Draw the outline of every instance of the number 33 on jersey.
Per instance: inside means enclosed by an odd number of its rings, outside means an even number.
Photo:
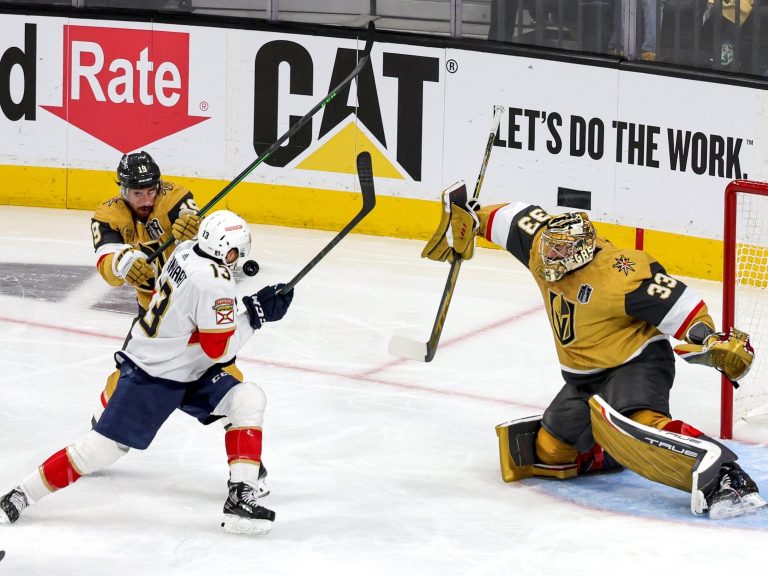
[[[586,373],[621,365],[639,354],[648,343],[671,336],[683,340],[689,327],[701,320],[712,326],[713,322],[704,303],[698,295],[681,281],[669,276],[660,264],[644,252],[619,248],[598,235],[593,259],[588,265],[568,273],[556,282],[547,282],[537,271],[542,269],[542,258],[539,247],[543,231],[550,216],[540,207],[522,203],[502,205],[490,215],[485,231],[488,240],[505,248],[531,271],[543,296],[562,370],[573,373]]]

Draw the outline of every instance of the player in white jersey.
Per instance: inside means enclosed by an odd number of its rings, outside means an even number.
[[[0,522],[15,522],[26,507],[52,492],[67,486],[81,477],[111,465],[131,448],[146,449],[173,410],[179,409],[203,422],[215,417],[226,416],[233,425],[226,431],[225,442],[230,471],[229,494],[225,504],[222,526],[228,532],[258,534],[270,531],[275,514],[257,503],[257,488],[262,448],[262,427],[266,398],[258,385],[234,377],[222,368],[264,323],[280,320],[291,303],[293,290],[281,293],[281,285],[264,287],[257,294],[242,298],[243,309],[239,310],[233,271],[238,261],[247,255],[251,241],[247,223],[231,211],[218,211],[205,218],[200,227],[198,239],[182,243],[176,249],[158,277],[155,290],[146,312],[134,326],[127,346],[115,354],[121,370],[116,390],[95,428],[73,444],[56,453],[0,500]]]

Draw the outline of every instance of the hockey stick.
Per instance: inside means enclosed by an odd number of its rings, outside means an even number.
[[[388,352],[393,355],[424,362],[429,362],[434,358],[456,284],[463,258],[455,257],[452,262],[430,337],[426,343],[395,335],[391,337],[388,348]],[[477,200],[482,184],[504,107],[496,105],[494,109],[492,128],[489,132],[479,174],[472,198]]]
[[[360,210],[338,234],[287,283],[280,289],[278,293],[286,293],[292,290],[297,283],[311,270],[362,220],[372,211],[376,203],[372,169],[371,157],[368,152],[361,152],[357,157],[357,169],[363,200],[363,204]]]
[[[370,60],[370,54],[374,40],[375,27],[372,20],[368,25],[366,41],[363,53],[356,66],[349,75],[334,88],[308,112],[294,124],[260,156],[250,164],[205,205],[197,213],[201,218],[218,202],[262,163],[268,159],[280,146],[300,129],[319,111],[334,99],[340,91],[350,84],[362,71]],[[147,262],[152,262],[170,246],[176,240],[171,236],[154,252],[147,258]]]

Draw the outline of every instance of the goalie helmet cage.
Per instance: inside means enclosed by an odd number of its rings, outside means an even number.
[[[768,183],[744,180],[734,180],[726,187],[724,205],[723,309],[722,330],[727,331],[734,326],[748,333],[755,349],[755,358],[749,374],[740,382],[741,386],[735,390],[729,380],[723,377],[721,384],[721,438],[728,439],[732,437],[734,421],[750,416],[768,412],[768,361],[764,358],[768,352]]]

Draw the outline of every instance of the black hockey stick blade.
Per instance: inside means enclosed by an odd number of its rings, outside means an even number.
[[[358,154],[356,161],[358,176],[359,181],[363,198],[363,204],[362,211],[366,214],[370,212],[375,206],[376,201],[375,194],[371,157],[369,152],[365,151]]]
[[[376,203],[371,158],[369,152],[362,152],[357,157],[357,168],[363,202],[361,209],[337,235],[293,278],[281,288],[280,293],[286,293],[293,289],[296,284],[326,256],[348,233],[374,209]]]
[[[419,361],[429,362],[434,358],[447,315],[449,306],[454,292],[463,258],[454,257],[444,289],[430,336],[426,343],[420,342],[395,335],[391,337],[388,347],[388,352],[392,355]],[[488,135],[480,170],[476,183],[473,196],[474,200],[478,198],[492,150],[495,137],[505,108],[497,105],[493,109],[493,117],[492,128]]]
[[[375,34],[375,26],[371,20],[368,25],[364,50],[355,67],[349,75],[345,78],[308,112],[296,122],[276,141],[262,154],[242,171],[206,204],[198,211],[197,215],[202,217],[217,203],[261,164],[269,158],[286,141],[299,130],[319,111],[335,98],[339,92],[345,88],[359,75],[369,62]],[[156,250],[147,258],[147,262],[152,262],[170,246],[176,240],[171,236]]]

